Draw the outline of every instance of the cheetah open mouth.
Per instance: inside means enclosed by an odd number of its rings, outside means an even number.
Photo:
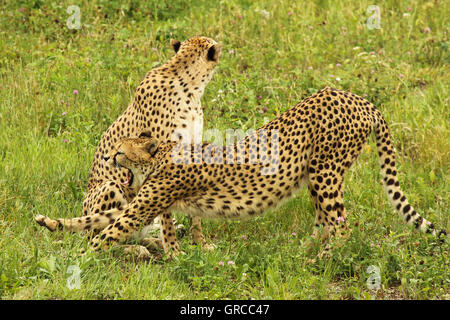
[[[127,169],[126,180],[123,182],[121,182],[122,185],[131,187],[133,183],[134,179],[134,175],[131,170],[132,169]],[[121,166],[117,161],[116,156],[117,158],[117,154],[116,154],[113,159],[113,161],[115,168],[119,170],[126,167]]]
[[[121,183],[125,186],[132,186],[134,178],[134,176],[131,170],[129,168],[127,173],[126,180],[126,181]]]

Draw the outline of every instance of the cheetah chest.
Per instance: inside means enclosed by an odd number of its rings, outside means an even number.
[[[196,108],[186,108],[182,110],[179,113],[174,122],[175,129],[173,135],[172,140],[178,140],[180,136],[183,138],[183,142],[188,143],[202,143],[203,125],[203,112],[200,106]]]

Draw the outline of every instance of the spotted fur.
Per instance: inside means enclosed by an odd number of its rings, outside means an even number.
[[[102,137],[97,149],[90,172],[87,195],[83,203],[83,216],[90,216],[94,214],[122,209],[135,197],[136,191],[134,187],[129,185],[129,170],[110,166],[103,158],[103,155],[109,153],[116,142],[127,137],[138,137],[144,132],[151,135],[161,141],[167,141],[183,136],[202,141],[203,113],[200,100],[206,86],[212,77],[220,55],[220,46],[214,40],[204,37],[194,37],[183,42],[171,40],[171,44],[176,54],[166,63],[148,72],[137,88],[132,102],[124,112],[107,130]],[[201,231],[201,223],[199,218],[193,218],[193,236],[196,243],[204,243]],[[170,213],[162,217],[164,226],[173,229],[172,217]],[[172,242],[176,240],[164,236],[163,242]]]
[[[167,215],[173,210],[181,210],[196,216],[212,218],[243,218],[257,215],[276,205],[296,192],[303,185],[307,185],[316,210],[314,237],[324,240],[333,235],[344,236],[348,233],[347,220],[348,213],[343,204],[344,178],[347,171],[361,152],[371,132],[375,133],[382,175],[387,196],[401,217],[410,225],[421,231],[439,237],[448,234],[443,230],[438,230],[429,222],[418,214],[407,201],[399,185],[393,145],[387,124],[380,112],[368,101],[354,94],[331,88],[325,88],[304,100],[245,138],[233,145],[222,148],[208,144],[198,145],[182,145],[174,143],[160,143],[147,139],[128,139],[120,141],[108,156],[114,163],[128,167],[143,182],[135,199],[111,221],[102,225],[103,231],[92,240],[93,249],[124,241],[143,224],[148,224],[159,215]],[[148,143],[159,146],[149,151],[143,146]],[[95,223],[89,227],[96,227]]]

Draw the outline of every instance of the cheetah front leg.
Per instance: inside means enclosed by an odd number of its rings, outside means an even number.
[[[59,230],[65,230],[73,232],[91,231],[91,230],[97,233],[105,228],[105,227],[114,222],[117,217],[121,214],[122,210],[117,209],[113,209],[107,211],[94,214],[88,216],[84,216],[79,218],[65,219],[52,219],[42,215],[36,215],[35,220],[38,224],[45,227],[49,230],[53,232]]]
[[[179,246],[177,242],[176,235],[175,226],[174,228],[173,218],[171,213],[167,211],[160,215],[161,219],[161,228],[160,230],[163,248],[166,253],[170,253],[171,251],[175,252],[175,256],[178,252]]]
[[[116,218],[121,214],[121,210],[126,207],[131,199],[135,196],[134,192],[114,181],[107,181],[89,193],[83,203],[83,217],[70,219],[51,219],[42,215],[38,215],[34,218],[38,224],[45,227],[51,231],[55,231],[64,229],[72,232],[91,231],[96,234],[115,221]],[[161,215],[161,240],[156,238],[145,235],[136,237],[139,243],[146,247],[151,249],[162,248],[169,248],[172,243],[176,243],[176,238],[173,218],[171,214]]]
[[[149,225],[157,216],[161,215],[163,245],[165,252],[172,256],[179,254],[179,246],[176,240],[176,235],[171,214],[167,209],[174,200],[169,197],[170,190],[166,187],[153,183],[147,182],[141,189],[138,195],[130,204],[116,219],[113,223],[109,225],[100,233],[92,239],[91,244],[92,249],[97,250],[106,248],[110,245],[119,244],[124,242],[128,239],[144,225]],[[167,192],[163,193],[162,187]],[[160,196],[165,193],[167,196]]]
[[[194,244],[199,245],[201,245],[203,250],[213,250],[217,247],[215,245],[206,241],[203,235],[201,222],[201,218],[196,216],[192,216],[192,222],[191,231],[193,239]]]
[[[92,231],[96,234],[108,226],[114,224],[115,220],[123,213],[123,210],[114,209],[78,218],[66,219],[51,219],[42,215],[37,215],[34,220],[40,225],[45,227],[52,232],[60,230],[65,230],[73,232],[87,232]],[[174,225],[172,222],[172,218],[170,213],[161,216],[161,239],[147,236],[137,239],[139,244],[151,250],[155,250],[163,248],[165,252],[169,251],[170,247],[176,245],[176,237]],[[130,247],[127,251],[137,251]]]
[[[85,202],[84,207],[90,208],[87,213],[83,209],[83,215],[90,214],[96,216],[91,218],[88,224],[95,223],[95,228],[85,225],[83,227],[94,231],[95,235],[115,220],[121,214],[114,211],[103,214],[103,211],[113,208],[121,209],[126,207],[129,202],[135,196],[134,192],[114,181],[107,181],[100,186]],[[137,242],[149,248],[153,249],[163,247],[166,253],[176,240],[175,228],[172,213],[161,215],[161,240],[145,235],[136,236]],[[79,225],[77,221],[73,222],[66,221],[66,225],[70,225],[68,230],[77,231],[81,228],[74,230],[75,225]],[[201,233],[201,225],[200,230]]]
[[[116,208],[116,209],[120,209],[125,207],[133,196],[132,192],[125,187],[114,181],[106,181],[100,185],[96,188],[89,191],[88,194],[83,202],[83,216],[87,216],[93,214],[95,214]]]
[[[113,181],[106,181],[94,189],[91,189],[83,202],[83,215],[81,218],[65,219],[51,219],[42,215],[37,215],[34,220],[40,225],[45,227],[51,231],[55,231],[64,229],[72,232],[91,231],[95,234],[114,221],[120,213],[120,210],[128,204],[129,193],[126,188]]]
[[[37,215],[34,220],[40,225],[45,227],[51,231],[62,230],[62,229],[74,232],[87,232],[92,231],[97,234],[109,225],[113,224],[118,217],[123,213],[123,210],[114,209],[103,212],[79,218],[67,219],[51,219],[41,215]],[[149,250],[157,250],[163,248],[163,243],[159,238],[149,237],[144,237],[137,242],[140,244],[134,244],[124,245],[122,248],[124,254],[132,256],[139,260],[149,260],[151,257]],[[165,241],[177,241],[169,238]]]
[[[164,213],[162,212],[153,212],[147,215],[142,222],[137,219],[133,212],[136,210],[130,209],[126,209],[113,223],[109,225],[101,232],[92,239],[91,244],[92,249],[96,250],[105,249],[112,245],[118,245],[130,239],[130,234],[137,232],[141,223],[147,224],[151,223],[155,217]],[[178,243],[171,238],[175,235],[169,232],[162,238],[165,239],[163,247],[166,252],[172,252],[175,256],[178,252]],[[166,230],[163,226],[161,230]],[[128,249],[131,246],[127,246]]]

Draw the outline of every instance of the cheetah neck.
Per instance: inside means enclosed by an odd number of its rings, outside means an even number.
[[[205,67],[205,61],[200,59],[197,61],[192,61],[188,63],[189,67],[185,67],[184,63],[175,57],[168,62],[164,67],[171,71],[172,75],[171,76],[178,81],[179,85],[183,88],[182,93],[186,88],[190,88],[189,89],[190,96],[186,91],[186,95],[190,98],[198,100],[201,98],[207,85],[212,78],[214,72],[214,68],[209,68]]]

